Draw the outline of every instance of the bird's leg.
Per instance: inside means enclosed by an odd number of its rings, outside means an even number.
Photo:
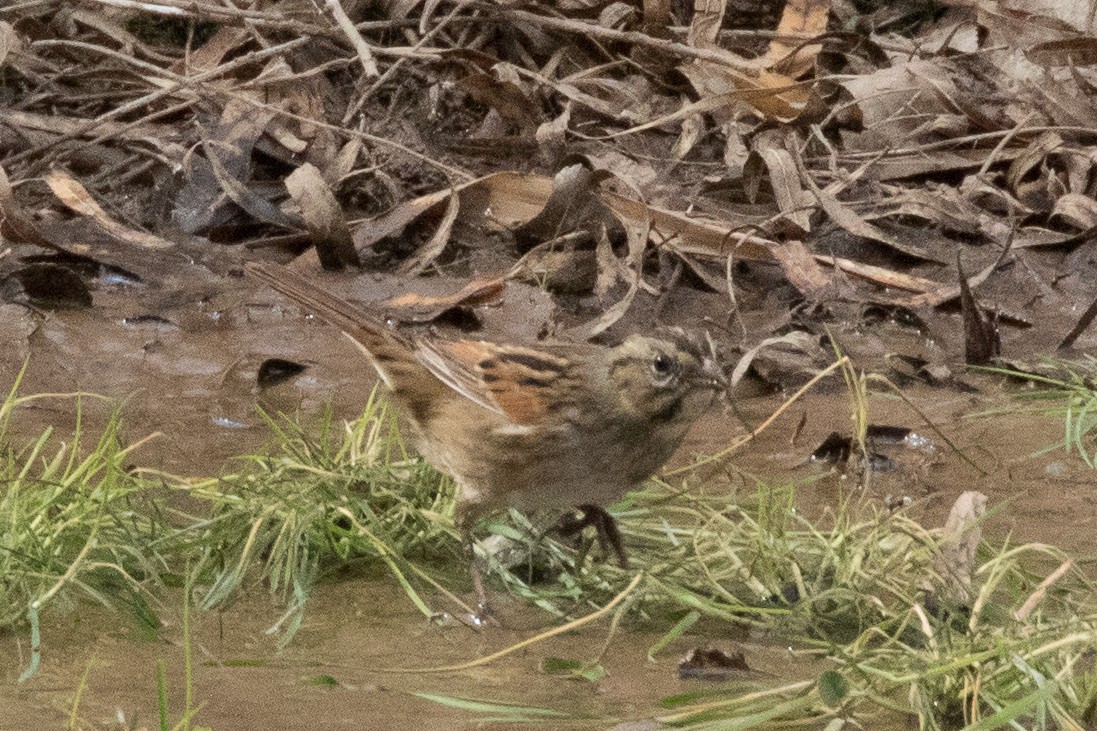
[[[466,549],[470,564],[470,571],[477,600],[476,610],[471,617],[473,626],[481,627],[487,624],[496,624],[494,617],[489,604],[480,569],[476,558],[473,538],[470,531],[466,529],[462,529]]]
[[[594,527],[600,547],[606,552],[612,548],[618,559],[620,566],[625,569],[629,567],[627,555],[624,549],[619,529],[614,518],[604,509],[597,505],[591,504],[582,504],[576,508],[582,512],[582,517],[578,519],[568,516],[563,519],[557,529],[561,535],[568,536],[574,535],[587,527]]]

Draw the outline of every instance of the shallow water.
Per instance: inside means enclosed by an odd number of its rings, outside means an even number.
[[[657,699],[708,685],[676,679],[677,658],[695,646],[743,642],[755,680],[812,678],[812,664],[760,639],[729,636],[727,626],[705,626],[668,646],[652,664],[646,651],[668,627],[619,629],[602,660],[608,675],[596,682],[565,680],[539,672],[542,658],[591,659],[606,639],[605,619],[473,670],[445,674],[385,672],[395,668],[444,666],[481,657],[548,628],[552,620],[537,609],[500,598],[498,610],[504,627],[478,632],[462,627],[438,627],[423,619],[391,579],[351,577],[328,580],[313,592],[302,630],[283,652],[266,632],[283,611],[260,590],[224,613],[196,613],[194,699],[203,706],[194,722],[217,729],[408,728],[445,729],[475,727],[479,717],[416,697],[414,691],[548,707],[588,720],[547,722],[548,728],[601,728],[658,714]],[[159,311],[175,323],[123,321],[135,313],[127,299],[106,292],[95,311],[48,317],[0,366],[0,383],[10,384],[25,354],[32,355],[22,393],[87,390],[124,401],[128,437],[135,441],[155,431],[164,434],[134,454],[134,463],[186,475],[215,474],[227,458],[260,448],[270,438],[253,406],[312,415],[331,402],[338,416],[355,416],[370,385],[364,364],[350,345],[327,328],[308,324],[251,300],[251,288],[222,288],[205,300],[202,311]],[[1061,449],[1035,454],[1063,437],[1061,419],[1039,415],[972,416],[1009,403],[999,379],[968,378],[983,389],[977,394],[921,387],[905,393],[977,467],[967,464],[915,413],[896,397],[879,393],[870,401],[872,423],[909,427],[930,440],[933,451],[892,449],[892,470],[873,473],[869,486],[806,459],[831,431],[850,433],[849,401],[839,380],[811,394],[732,458],[737,470],[712,470],[711,489],[754,490],[752,475],[770,484],[798,480],[797,508],[813,515],[849,496],[874,502],[912,500],[911,513],[926,524],[939,525],[959,492],[976,488],[1008,508],[988,522],[988,535],[1054,543],[1087,558],[1097,553],[1097,504],[1093,471]],[[27,632],[0,634],[0,730],[59,728],[66,723],[84,670],[91,664],[78,712],[80,728],[116,728],[119,712],[135,728],[156,726],[156,663],[162,657],[168,665],[173,720],[182,705],[180,596],[169,594],[157,611],[170,623],[151,641],[124,614],[86,605],[45,615],[42,668],[28,683],[15,682],[28,661]],[[673,464],[721,450],[734,438],[760,422],[782,402],[776,397],[739,397],[735,414],[715,411],[694,429]],[[75,403],[62,399],[36,402],[18,413],[19,432],[27,437],[52,424],[63,434],[75,424]],[[310,365],[304,374],[261,394],[254,384],[257,365],[266,357],[290,358]],[[85,414],[93,424],[110,411],[111,404],[85,399]],[[338,682],[334,687],[316,683],[326,675]]]
[[[322,728],[441,729],[475,727],[479,717],[411,695],[426,692],[544,707],[589,718],[584,721],[551,720],[548,728],[601,728],[658,714],[657,699],[709,685],[676,679],[676,661],[692,647],[744,642],[753,679],[769,683],[813,677],[811,664],[759,639],[731,636],[726,626],[710,625],[669,645],[652,664],[646,652],[667,627],[620,629],[602,660],[608,675],[594,683],[547,676],[538,670],[543,657],[591,660],[607,637],[605,619],[479,668],[447,674],[385,672],[392,669],[444,666],[479,658],[546,629],[552,621],[539,610],[501,597],[498,609],[503,627],[483,631],[429,624],[389,578],[348,577],[322,582],[310,600],[303,629],[283,652],[265,631],[282,613],[262,590],[224,613],[196,613],[194,698],[203,705],[195,722],[215,728]],[[1090,556],[1097,546],[1092,474],[1077,457],[1057,452],[1037,457],[1031,453],[1059,437],[1060,423],[1049,417],[964,418],[978,407],[969,396],[942,398],[939,392],[919,395],[919,405],[988,475],[982,476],[934,438],[936,452],[896,453],[896,470],[874,474],[872,486],[854,489],[869,500],[909,496],[916,502],[910,509],[927,524],[939,524],[959,491],[978,488],[991,496],[991,506],[1010,498],[1010,508],[990,522],[987,533],[1022,540],[1048,541]],[[82,728],[111,728],[119,712],[138,727],[156,725],[156,660],[163,658],[168,666],[173,719],[182,704],[180,594],[168,595],[159,610],[169,625],[149,641],[125,614],[83,604],[75,611],[48,613],[43,628],[45,641],[41,671],[26,685],[15,681],[27,661],[28,636],[24,633],[0,635],[0,729],[57,728],[67,719],[82,673],[92,663],[78,712]],[[752,489],[744,472],[778,483],[830,470],[804,461],[830,430],[849,424],[848,407],[842,394],[812,396],[736,456],[739,473],[721,477],[733,488]],[[837,502],[853,482],[833,472],[800,485],[797,508],[812,513]],[[715,413],[695,429],[679,460],[692,452],[712,453],[743,429],[730,417]],[[879,398],[872,403],[876,422],[922,428],[900,402]],[[756,399],[739,404],[746,417],[762,418],[777,405],[774,399]],[[261,442],[259,430],[247,430],[234,444],[238,449]],[[809,416],[794,445],[790,437],[802,411]],[[316,684],[326,675],[339,685]]]

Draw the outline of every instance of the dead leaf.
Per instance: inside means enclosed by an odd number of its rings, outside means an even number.
[[[617,322],[626,313],[639,289],[642,275],[641,268],[643,257],[651,231],[651,218],[645,217],[642,222],[634,220],[623,221],[628,241],[628,252],[625,263],[630,278],[628,290],[620,300],[605,310],[601,316],[587,323],[569,330],[569,338],[581,342],[589,339],[603,332]]]
[[[1062,221],[1074,228],[1082,230],[1093,229],[1097,224],[1097,202],[1092,197],[1076,193],[1069,193],[1057,199],[1051,212],[1051,219]]]
[[[421,247],[414,253],[398,268],[398,272],[404,274],[417,274],[421,272],[443,253],[452,233],[453,225],[456,220],[460,210],[460,196],[451,194],[444,214],[441,221],[430,240]],[[350,251],[354,251],[353,244],[350,244]]]
[[[359,266],[360,262],[342,210],[332,191],[317,168],[307,163],[302,165],[285,179],[285,185],[299,212],[316,250],[321,264],[325,269],[339,271],[345,266]]]
[[[506,289],[506,277],[499,277],[492,279],[477,279],[470,282],[455,294],[444,296],[427,296],[409,292],[389,299],[379,304],[389,317],[403,322],[416,323],[429,322],[456,308],[468,308],[495,303],[502,297]]]
[[[571,105],[569,101],[565,106],[563,111],[554,119],[539,125],[534,135],[535,140],[550,163],[555,163],[563,153],[566,143],[566,135],[571,116]]]
[[[944,264],[944,259],[938,254],[932,253],[928,247],[902,241],[895,236],[864,220],[851,210],[839,202],[836,197],[821,189],[808,177],[806,182],[822,208],[833,222],[853,235],[883,243],[902,253],[915,258]]]
[[[592,240],[596,233],[606,227],[613,227],[615,220],[595,193],[598,175],[584,165],[577,163],[560,170],[553,179],[553,192],[538,215],[514,229],[515,239],[523,252],[540,243],[580,230],[586,232]]]
[[[739,678],[752,671],[746,661],[744,651],[737,646],[729,652],[712,646],[692,649],[678,662],[677,671],[679,679],[695,679],[724,682],[735,678]]]
[[[944,537],[940,545],[940,552],[935,561],[935,567],[943,585],[938,587],[946,599],[961,606],[968,606],[974,599],[973,589],[978,546],[981,541],[981,524],[986,512],[988,497],[976,491],[966,491],[959,496],[952,507],[944,529]]]
[[[830,0],[788,0],[785,5],[781,19],[776,30],[778,37],[771,42],[765,56],[771,69],[776,72],[790,78],[797,78],[811,70],[822,47],[818,44],[807,44],[792,38],[818,36],[826,33],[830,10]]]
[[[535,248],[526,254],[515,267],[515,278],[519,280],[555,293],[587,294],[594,290],[599,271],[595,250],[570,248],[558,251],[549,249]],[[610,257],[616,260],[610,251]],[[601,252],[601,244],[597,250]]]
[[[274,205],[250,191],[246,183],[251,179],[252,153],[258,139],[276,112],[272,109],[258,110],[254,104],[241,100],[234,100],[226,104],[215,128],[202,134],[205,155],[191,155],[187,157],[187,182],[176,198],[173,216],[184,232],[193,233],[207,231],[226,222],[235,210],[226,200],[232,201],[260,221],[268,221],[287,227],[293,225]]]
[[[763,161],[769,173],[769,178],[779,210],[784,214],[784,218],[795,225],[801,234],[810,231],[810,196],[806,195],[801,183],[801,175],[792,155],[785,146],[784,134],[778,130],[769,130],[758,135],[754,141],[753,148]]]
[[[1097,38],[1089,37],[1080,37],[1062,40],[1050,41],[1037,44],[1026,51],[1026,55],[1035,63],[1051,66],[1084,66],[1097,64]]]
[[[1017,155],[1011,163],[1007,175],[1008,186],[1015,191],[1019,189],[1022,181],[1032,170],[1037,168],[1044,163],[1049,154],[1058,149],[1064,144],[1064,139],[1054,132],[1045,132],[1027,144],[1021,153]]]
[[[800,354],[814,354],[818,349],[817,339],[809,333],[799,330],[793,330],[786,334],[767,338],[744,353],[735,366],[729,380],[729,388],[733,389],[747,372],[756,359],[763,351],[773,348],[789,351],[794,351]]]
[[[993,362],[1001,353],[1001,342],[997,324],[980,306],[973,295],[958,256],[959,281],[961,305],[963,315],[965,350],[965,361],[966,365],[984,366]]]
[[[810,97],[810,90],[797,84],[787,76],[766,71],[757,63],[752,64],[721,48],[718,43],[718,34],[723,22],[726,3],[722,0],[695,0],[693,17],[687,35],[688,43],[692,46],[726,54],[730,63],[722,64],[698,59],[679,66],[679,70],[690,82],[700,97],[699,105],[692,105],[680,111],[683,117],[710,111],[722,110],[718,122],[726,121],[737,107],[752,108],[767,118],[788,122],[796,119],[805,108]],[[749,72],[752,65],[757,69]],[[664,119],[660,123],[671,121]]]
[[[22,209],[14,199],[14,192],[4,167],[0,164],[0,236],[14,243],[26,243],[46,248],[61,249],[42,235],[33,221]]]
[[[476,73],[465,77],[458,82],[458,88],[471,96],[478,102],[494,109],[504,118],[514,123],[526,134],[532,134],[540,122],[533,110],[536,109],[519,86],[513,82],[501,80],[484,73]]]
[[[120,242],[148,249],[164,249],[173,247],[172,243],[157,236],[129,228],[110,218],[89,193],[78,181],[62,171],[56,170],[46,176],[45,181],[57,198],[73,211],[91,219],[108,234]]]
[[[824,300],[824,293],[833,288],[833,280],[816,261],[802,241],[790,240],[770,246],[770,251],[780,265],[783,272],[791,284],[807,298],[813,300]]]
[[[672,154],[675,159],[681,160],[687,155],[702,135],[704,127],[703,118],[699,115],[693,115],[683,120],[682,123],[681,131],[672,149]]]
[[[0,70],[10,62],[17,54],[21,53],[23,49],[23,45],[11,24],[5,21],[0,21]]]

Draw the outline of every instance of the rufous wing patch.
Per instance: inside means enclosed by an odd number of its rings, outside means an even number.
[[[432,356],[420,358],[439,378],[463,395],[488,408],[499,411],[516,424],[525,425],[540,423],[549,412],[553,383],[563,376],[568,365],[567,360],[531,349],[499,346],[489,342],[464,340],[447,342],[433,342],[428,346]]]

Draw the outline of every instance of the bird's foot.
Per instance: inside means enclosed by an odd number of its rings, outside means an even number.
[[[608,553],[611,548],[615,553],[622,568],[627,569],[629,565],[627,555],[624,549],[620,533],[615,519],[602,507],[592,504],[582,504],[577,509],[583,514],[578,517],[573,514],[565,515],[557,525],[556,532],[566,537],[574,536],[587,527],[594,527],[599,544],[603,551]]]

